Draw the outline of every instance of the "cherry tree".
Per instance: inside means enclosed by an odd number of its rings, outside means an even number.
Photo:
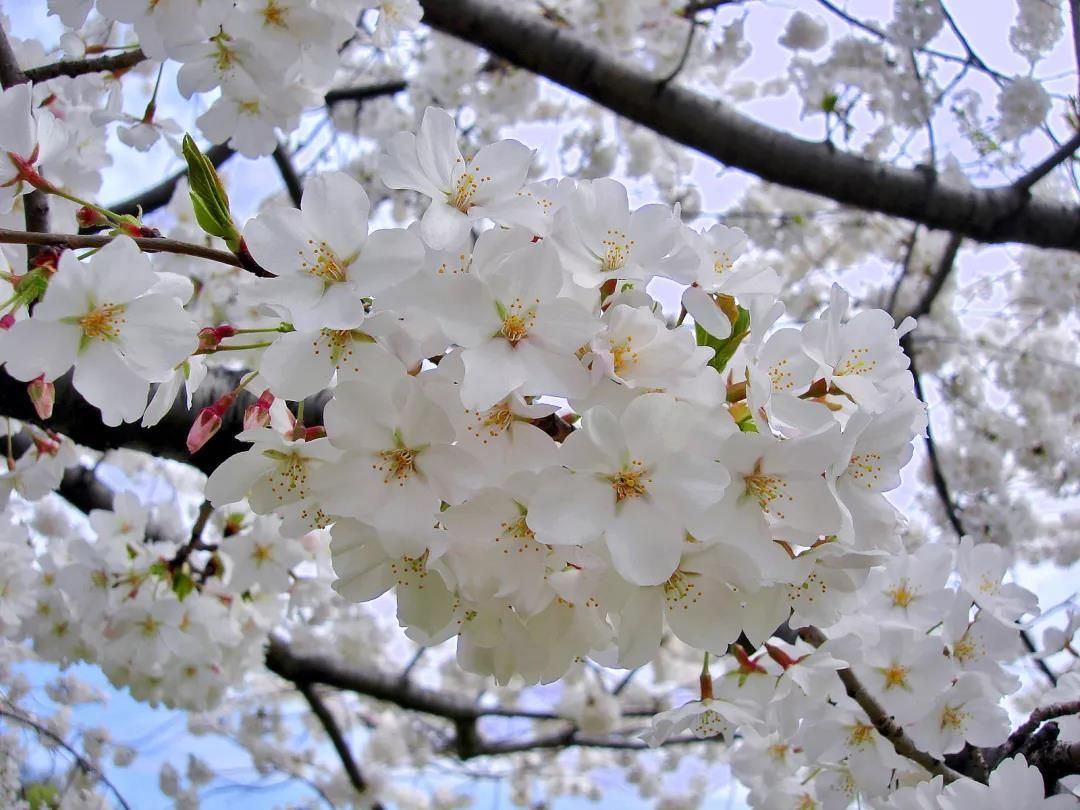
[[[666,807],[698,806],[715,793],[725,768],[759,808],[1075,807],[1080,761],[1080,683],[1072,602],[1045,604],[1012,576],[1015,561],[1068,566],[1078,559],[1080,195],[1073,155],[1080,146],[1080,7],[1057,0],[1017,0],[995,58],[983,53],[964,2],[540,0],[47,0],[57,37],[21,37],[17,17],[0,19],[0,398],[7,464],[0,476],[0,742],[4,806],[133,807],[113,777],[140,754],[115,728],[79,725],[76,707],[105,697],[68,668],[88,663],[136,700],[186,711],[190,735],[230,741],[259,773],[302,785],[298,806],[447,808],[472,804],[471,780],[496,778],[525,806],[572,794],[605,800],[595,774],[618,768],[623,786]],[[163,765],[157,787],[180,807],[196,807],[224,775],[209,757]],[[42,749],[69,763],[62,784],[31,796],[18,764]],[[767,77],[749,67],[766,37],[774,53]],[[56,667],[43,684],[26,675],[29,660]],[[126,200],[102,193],[122,169]],[[281,191],[265,193],[271,165]]]

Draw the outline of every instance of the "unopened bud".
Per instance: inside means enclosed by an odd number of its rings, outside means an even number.
[[[194,421],[187,437],[187,447],[190,453],[194,454],[219,431],[222,423],[222,417],[231,406],[237,397],[237,391],[232,391],[222,397],[212,405],[202,409]]]
[[[248,430],[267,426],[270,421],[270,415],[269,410],[274,401],[274,397],[270,389],[266,389],[255,403],[246,408],[243,421],[244,430]]]
[[[116,226],[113,232],[137,238],[158,238],[162,236],[158,229],[144,225],[137,219],[129,214],[121,217]]]
[[[81,206],[76,213],[76,220],[80,228],[93,228],[107,226],[109,223],[108,219],[99,211],[89,206]]]
[[[55,398],[55,391],[54,384],[45,380],[44,373],[28,384],[28,392],[32,403],[39,418],[43,420],[49,419],[52,415]]]
[[[11,312],[9,312],[0,317],[0,329],[5,330],[5,331],[11,328],[15,323],[15,315]]]
[[[223,339],[234,336],[236,332],[235,328],[229,325],[222,325],[214,327],[206,327],[200,330],[198,334],[199,343],[198,352],[209,352],[215,350]]]

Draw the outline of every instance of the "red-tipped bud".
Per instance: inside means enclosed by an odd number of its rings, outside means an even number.
[[[97,210],[88,206],[82,206],[77,210],[76,215],[77,222],[80,228],[89,228],[106,226],[110,223],[107,218]]]
[[[5,330],[5,331],[11,328],[15,323],[15,317],[13,313],[9,312],[0,317],[0,329]]]
[[[162,235],[158,229],[144,225],[139,221],[130,215],[126,215],[119,220],[114,230],[115,233],[127,235],[136,238],[158,238]]]
[[[231,406],[237,397],[237,391],[232,391],[222,397],[212,405],[202,409],[194,421],[187,437],[187,447],[190,453],[194,454],[211,438],[217,433],[223,423],[221,418]]]
[[[45,420],[51,418],[55,399],[55,389],[53,383],[45,381],[43,374],[28,384],[28,392],[32,403],[39,418]]]
[[[215,350],[223,339],[231,337],[236,334],[236,329],[228,324],[214,327],[206,327],[200,330],[198,334],[199,343],[198,352],[209,352]]]
[[[769,656],[781,666],[785,670],[799,662],[783,650],[767,642],[763,644]]]
[[[270,389],[266,389],[255,403],[247,407],[245,411],[243,423],[244,430],[268,426],[270,420],[269,410],[274,401],[274,397]]]

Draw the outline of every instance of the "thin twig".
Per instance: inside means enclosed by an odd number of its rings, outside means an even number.
[[[272,155],[272,159],[277,167],[284,185],[294,206],[300,207],[303,191],[302,182],[292,162],[292,158],[286,146],[280,140]]]
[[[818,3],[835,15],[857,28],[883,41],[895,44],[888,33],[850,14],[829,0],[817,0]],[[1006,77],[1001,73],[990,68],[976,57],[977,61],[973,61],[969,55],[962,56],[930,48],[920,47],[919,52],[945,60],[974,67],[994,77],[996,81],[1005,81]]]
[[[72,249],[103,247],[119,237],[108,235],[86,235],[30,232],[18,231],[0,228],[0,243],[57,246]],[[189,256],[213,261],[242,269],[247,269],[242,261],[232,253],[182,241],[157,237],[129,237],[145,252],[161,252]],[[269,271],[259,268],[260,272],[252,270],[259,276],[270,276]]]
[[[140,47],[117,54],[88,59],[60,61],[35,68],[26,69],[25,73],[29,81],[41,82],[63,76],[72,78],[87,74],[101,72],[116,72],[130,69],[148,58]]]
[[[1065,161],[1069,160],[1080,147],[1080,132],[1073,135],[1069,140],[1063,143],[1050,155],[1014,182],[1012,187],[1019,192],[1026,192],[1036,183]]]
[[[666,75],[659,79],[660,86],[665,86],[677,78],[684,68],[688,60],[692,47],[698,24],[693,13],[688,16],[689,28],[683,50],[678,61],[672,70]]]
[[[958,252],[964,239],[960,234],[952,233],[936,269],[923,295],[909,315],[914,318],[918,319],[930,313],[934,303],[952,272]]]
[[[1021,628],[1020,633],[1021,640],[1025,648],[1033,655],[1033,659],[1037,667],[1049,681],[1052,686],[1057,686],[1058,681],[1058,677],[1050,668],[1046,660],[1037,655],[1038,650],[1028,630]]]
[[[888,300],[886,311],[895,317],[895,310],[900,290],[905,279],[910,271],[910,266],[914,251],[920,226],[916,224],[913,229],[905,245],[905,253],[901,264],[900,271],[895,281]]]
[[[940,499],[948,521],[960,540],[965,534],[964,528],[944,475],[930,423],[928,417],[925,441],[933,485]],[[910,370],[913,376],[915,397],[925,403],[925,394],[917,367],[914,349],[906,334],[901,340],[901,345],[910,360]]]
[[[78,767],[88,774],[92,775],[106,785],[115,796],[120,806],[126,810],[132,810],[130,806],[114,784],[107,778],[104,772],[83,756],[70,745],[59,735],[31,718],[10,710],[0,708],[0,715],[26,726],[35,731],[38,735],[46,738],[62,748],[73,757]]]
[[[329,708],[310,682],[299,682],[295,685],[304,697],[324,728],[340,758],[351,783],[357,792],[361,794],[367,792],[368,786],[352,754],[347,741],[341,729]],[[377,803],[372,806],[377,810],[381,806]]]

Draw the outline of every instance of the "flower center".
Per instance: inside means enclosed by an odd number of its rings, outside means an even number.
[[[125,311],[125,304],[110,304],[95,309],[78,319],[78,324],[81,328],[84,339],[116,340],[119,336],[120,326],[125,322],[122,316]]]
[[[907,608],[916,597],[915,592],[910,588],[905,578],[897,587],[887,590],[886,594],[892,598],[892,603],[894,607]]]
[[[862,749],[865,745],[871,741],[874,730],[873,726],[857,722],[850,729],[847,742],[848,747],[855,749]]]
[[[767,474],[762,471],[762,463],[760,459],[755,465],[754,470],[750,475],[744,476],[744,480],[747,494],[756,499],[763,512],[767,514],[774,514],[779,519],[784,519],[785,515],[782,511],[776,510],[773,506],[774,501],[781,500],[793,501],[793,498],[785,493],[787,486],[787,481],[781,476]]]
[[[273,0],[267,0],[265,7],[260,11],[267,25],[284,29],[287,27],[286,20],[286,9],[279,5]]]
[[[515,298],[508,308],[499,302],[496,302],[496,309],[502,321],[499,331],[496,336],[502,335],[513,347],[527,337],[534,323],[536,315],[536,307],[539,303],[539,299],[535,299],[532,305],[526,308],[521,298]]]
[[[908,669],[900,664],[893,663],[888,667],[881,670],[885,680],[884,689],[902,688],[908,690],[911,688],[907,679]]]
[[[374,469],[385,472],[384,483],[390,484],[392,480],[396,480],[399,486],[404,486],[410,476],[415,470],[415,462],[417,455],[411,448],[401,447],[391,450],[380,451],[377,455],[381,462],[372,465]]]
[[[941,715],[940,727],[943,732],[947,728],[959,729],[963,727],[965,718],[967,714],[958,706],[945,705]]]
[[[877,364],[876,360],[866,360],[865,356],[869,353],[869,348],[865,347],[849,349],[842,361],[834,369],[834,375],[865,375],[873,372]]]
[[[617,502],[630,498],[640,497],[647,494],[647,485],[652,479],[648,477],[648,471],[640,460],[633,460],[621,470],[608,478],[615,493]]]
[[[632,336],[627,336],[623,342],[617,344],[613,341],[609,341],[611,351],[613,359],[613,369],[616,376],[621,376],[636,365],[638,358],[638,353],[631,348]]]
[[[298,252],[301,257],[301,270],[321,278],[326,283],[342,282],[347,280],[346,270],[328,245],[322,241],[316,244],[315,240],[308,240],[308,244],[313,248],[315,255],[314,263],[310,262],[304,257],[303,252]]]
[[[625,232],[617,229],[608,229],[606,238],[601,243],[604,249],[604,254],[602,258],[602,272],[613,272],[622,268],[629,258],[635,240],[628,240]]]
[[[447,195],[447,204],[463,213],[467,213],[473,205],[473,198],[483,182],[490,181],[491,177],[478,177],[478,167],[470,167],[471,170],[465,171],[459,179],[453,191]]]

